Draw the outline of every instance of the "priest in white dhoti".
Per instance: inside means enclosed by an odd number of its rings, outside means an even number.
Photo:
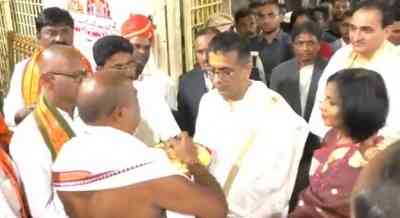
[[[229,206],[229,217],[286,217],[288,204],[293,188],[300,159],[302,155],[304,144],[308,134],[308,128],[306,122],[294,112],[284,99],[277,93],[269,89],[261,82],[248,80],[251,70],[250,53],[246,43],[242,41],[237,33],[227,32],[216,35],[210,44],[209,59],[212,70],[211,78],[215,89],[204,95],[201,101],[197,121],[194,141],[198,143],[208,145],[215,155],[210,170],[223,187]]]
[[[150,84],[137,79],[136,71],[138,66],[137,61],[132,54],[133,54],[135,49],[131,44],[128,39],[115,35],[110,35],[102,38],[94,43],[93,50],[94,59],[97,65],[98,73],[109,73],[126,74],[127,79],[133,80],[133,83],[138,92],[138,98],[142,117],[139,126],[136,130],[135,136],[144,143],[149,146],[154,146],[162,141],[166,141],[170,138],[180,134],[181,131],[175,120],[169,107],[164,98],[159,95]]]
[[[311,131],[322,138],[329,128],[324,125],[319,108],[319,105],[323,100],[327,79],[333,74],[340,70],[347,68],[357,68],[361,67],[373,70],[381,74],[385,82],[390,99],[389,113],[387,118],[386,125],[381,131],[383,135],[389,138],[396,138],[400,137],[400,94],[400,79],[398,71],[400,68],[400,57],[396,48],[393,44],[386,40],[389,31],[388,27],[392,22],[385,14],[387,13],[381,3],[368,1],[360,3],[353,14],[351,21],[350,34],[350,44],[338,50],[330,60],[321,77],[316,95],[316,102],[312,111],[309,123]]]
[[[53,184],[65,206],[68,215],[75,218],[98,217],[135,217],[139,218],[156,217],[164,217],[166,210],[169,210],[197,217],[217,218],[226,217],[227,207],[222,190],[215,178],[199,163],[192,143],[187,134],[182,134],[180,139],[172,139],[169,144],[171,151],[175,152],[176,157],[184,163],[189,174],[193,176],[196,182],[191,182],[188,177],[176,168],[163,150],[154,148],[150,148],[141,142],[132,135],[140,120],[140,113],[136,91],[130,80],[120,77],[111,77],[106,74],[96,74],[94,78],[85,80],[80,89],[77,103],[80,116],[87,125],[78,135],[64,145],[53,167]]]

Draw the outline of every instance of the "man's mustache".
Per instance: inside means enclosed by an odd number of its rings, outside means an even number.
[[[64,45],[68,46],[69,44],[67,42],[63,41],[54,41],[56,42],[52,42],[51,44],[58,45]]]

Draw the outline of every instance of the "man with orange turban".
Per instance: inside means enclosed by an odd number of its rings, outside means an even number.
[[[173,81],[169,78],[167,73],[160,71],[150,54],[150,50],[153,45],[155,38],[155,27],[149,17],[139,14],[131,14],[127,20],[122,24],[121,31],[121,35],[125,38],[129,39],[134,48],[133,56],[136,61],[137,59],[137,80],[142,81],[153,92],[158,92],[167,102],[171,109],[176,110],[176,93],[173,87],[174,86]]]
[[[154,63],[149,60],[151,46],[154,40],[154,27],[150,19],[143,15],[130,15],[129,19],[124,22],[121,30],[121,34],[124,38],[128,39],[133,46],[133,56],[137,66],[133,84],[137,90],[142,119],[134,135],[147,145],[152,146],[180,134],[181,131],[176,122],[166,101],[167,94],[170,89],[170,78],[164,73],[159,71]],[[175,96],[173,101],[176,101]]]

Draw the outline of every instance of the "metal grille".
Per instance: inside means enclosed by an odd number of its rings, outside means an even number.
[[[12,14],[13,22],[13,27],[14,31],[22,35],[27,36],[36,37],[35,22],[35,17],[41,12],[43,8],[42,5],[41,0],[12,0],[11,3]]]
[[[231,14],[231,5],[230,0],[182,0],[183,6],[183,12],[184,36],[185,58],[186,70],[192,69],[194,64],[194,52],[193,45],[194,37],[197,31],[202,28],[207,20],[211,17],[217,14]]]
[[[38,15],[43,8],[40,0],[0,0],[0,79],[0,94],[4,96],[6,94],[9,87],[9,83],[14,65],[23,59],[28,57],[32,54],[33,50],[36,46],[36,34],[34,18]]]
[[[10,30],[12,28],[10,22],[11,18],[6,15],[10,13],[9,6],[9,1],[5,0],[0,0],[0,15],[1,13],[0,20],[0,95],[4,96],[5,92],[6,89],[3,88],[7,86],[9,80],[10,74],[10,67],[8,59],[9,55],[8,53],[7,34]]]

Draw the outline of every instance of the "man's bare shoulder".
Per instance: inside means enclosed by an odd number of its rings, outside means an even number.
[[[163,208],[159,206],[160,198],[166,195],[175,196],[179,192],[183,192],[186,186],[192,184],[189,180],[182,176],[174,175],[151,180],[118,188],[94,191],[70,192],[65,192],[59,191],[58,193],[69,216],[73,218],[94,217],[102,218],[103,217],[156,217],[162,217],[165,212]]]

